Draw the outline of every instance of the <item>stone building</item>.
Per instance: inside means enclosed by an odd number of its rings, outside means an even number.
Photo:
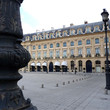
[[[23,40],[22,45],[28,50],[31,55],[31,60],[28,65],[28,66],[22,69],[24,71],[44,71],[57,72],[61,71],[65,72],[69,71],[70,72],[75,71],[75,69],[79,72],[104,72],[105,70],[106,51],[105,48],[106,47],[105,40],[104,26],[102,22],[89,23],[85,22],[85,23],[81,25],[77,25],[77,26],[72,24],[71,23],[69,27],[62,26],[64,27],[59,29],[50,28],[52,29],[47,31],[43,30],[41,31],[43,32],[38,32],[30,34],[25,34]],[[109,51],[110,43],[110,22],[109,20],[108,27],[108,32],[107,34],[108,38],[107,43],[108,41],[108,53],[110,50]]]

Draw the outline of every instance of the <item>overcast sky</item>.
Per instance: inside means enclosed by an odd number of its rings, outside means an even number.
[[[42,31],[42,29],[46,30],[50,30],[52,26],[55,29],[62,28],[64,24],[67,28],[72,22],[75,25],[79,25],[84,23],[84,21],[88,21],[89,23],[101,21],[102,19],[101,15],[100,15],[103,10],[105,7],[110,14],[110,0],[24,0],[24,1],[21,5],[21,9],[20,7],[21,13],[21,19],[22,23],[23,31],[24,34],[33,33],[37,32],[35,31],[37,30]],[[109,17],[110,19],[110,16]]]

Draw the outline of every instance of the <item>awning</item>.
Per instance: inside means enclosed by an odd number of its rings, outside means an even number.
[[[35,66],[35,63],[31,63],[31,66]]]
[[[63,66],[67,66],[67,61],[63,61],[61,65]]]
[[[57,61],[53,64],[56,66],[60,66],[60,62]]]
[[[38,66],[41,66],[41,64],[39,63],[35,64]]]
[[[41,65],[43,66],[47,66],[47,63],[45,62]]]

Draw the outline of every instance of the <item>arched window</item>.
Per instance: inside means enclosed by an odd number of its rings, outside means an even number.
[[[48,48],[47,47],[46,43],[44,46],[44,49]]]
[[[66,47],[67,45],[65,41],[63,44],[63,47]]]
[[[56,47],[60,47],[60,44],[58,43],[57,42]]]
[[[99,44],[99,38],[96,38],[95,40],[95,44]]]
[[[90,40],[88,40],[90,39],[86,40],[86,44],[89,45],[90,44]]]
[[[82,41],[80,39],[78,42],[78,45],[82,45]]]
[[[41,45],[38,45],[38,49],[41,49]]]
[[[74,46],[74,42],[72,40],[71,45],[72,46]]]
[[[50,44],[50,48],[53,48],[53,44]]]

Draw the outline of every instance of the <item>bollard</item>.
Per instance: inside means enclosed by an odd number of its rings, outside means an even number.
[[[56,87],[58,87],[58,83],[57,82]]]
[[[74,83],[74,80],[73,81]]]
[[[109,90],[105,89],[105,94],[108,95],[108,91]]]
[[[22,85],[21,89],[24,90],[24,86]]]
[[[70,84],[70,81],[68,81],[68,84]]]
[[[63,82],[63,85],[65,85],[65,82]]]
[[[42,83],[41,88],[44,88],[44,84],[43,85]]]

